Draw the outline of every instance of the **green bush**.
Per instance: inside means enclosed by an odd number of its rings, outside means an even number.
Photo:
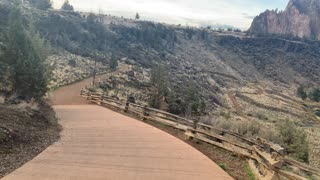
[[[309,161],[308,146],[307,137],[306,133],[302,130],[298,129],[296,125],[292,122],[288,120],[279,125],[279,130],[281,138],[282,144],[290,156],[300,161],[308,163]]]
[[[316,88],[317,89],[313,89],[313,91],[309,93],[309,98],[314,101],[319,102],[320,102],[320,89]]]
[[[316,116],[320,117],[320,110],[317,110],[315,114],[316,114]]]
[[[303,86],[301,86],[297,89],[297,93],[298,97],[299,97],[303,100],[305,100],[308,96]]]
[[[92,87],[88,88],[89,91],[95,93],[93,92],[97,92],[97,89],[95,87]]]
[[[227,170],[227,168],[225,164],[223,163],[219,163],[219,165],[218,163],[219,167],[225,171]]]
[[[75,68],[77,64],[75,60],[74,59],[70,59],[72,60],[69,60],[68,65],[69,65],[74,68],[74,66]]]
[[[246,165],[245,168],[246,173],[248,177],[248,180],[255,180],[256,178],[253,172],[252,171],[252,170],[249,165]]]
[[[228,113],[221,111],[220,114],[220,116],[224,117],[227,121],[228,120],[232,117],[231,116],[230,112],[226,112]]]

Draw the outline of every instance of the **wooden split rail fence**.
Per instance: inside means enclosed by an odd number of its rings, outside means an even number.
[[[132,114],[144,120],[150,120],[184,131],[187,137],[194,139],[216,146],[253,161],[255,162],[256,174],[259,179],[265,179],[262,177],[270,177],[270,175],[276,177],[283,177],[289,179],[307,179],[296,173],[283,170],[283,166],[288,166],[302,171],[309,175],[313,175],[316,177],[320,177],[320,170],[303,163],[298,162],[285,156],[285,150],[280,146],[260,138],[254,139],[249,139],[239,134],[208,125],[201,123],[196,120],[191,120],[166,112],[145,106],[127,102],[127,101],[120,100],[106,96],[100,93],[91,92],[85,88],[81,92],[81,96],[85,97],[93,103],[118,111],[120,111]]]

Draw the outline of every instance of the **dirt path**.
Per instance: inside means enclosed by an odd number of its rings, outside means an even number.
[[[86,99],[80,97],[80,90],[86,86],[90,86],[90,85],[92,82],[92,78],[88,78],[84,80],[80,82],[79,82],[60,88],[53,92],[49,94],[52,104],[55,105],[75,105],[86,104],[88,103]],[[98,75],[96,79],[97,79],[97,82],[105,76],[107,75]]]
[[[232,179],[230,176],[208,158],[194,148],[178,139],[156,128],[131,118],[101,107],[93,105],[85,105],[78,95],[81,88],[90,81],[86,80],[60,89],[53,93],[54,107],[56,111],[64,130],[59,141],[44,151],[34,159],[4,178],[4,180],[44,180],[57,180],[71,179],[84,180],[100,180],[104,179],[117,180],[140,180],[144,179],[157,180],[183,180]]]

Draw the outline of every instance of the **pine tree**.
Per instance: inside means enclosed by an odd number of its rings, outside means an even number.
[[[69,0],[66,0],[63,5],[62,4],[61,10],[68,11],[74,11],[74,10],[73,6],[69,3]]]
[[[112,70],[116,70],[118,66],[118,61],[114,56],[113,54],[110,60],[110,67]]]
[[[140,17],[139,13],[136,13],[135,19],[138,20],[140,19]]]
[[[149,105],[154,108],[159,108],[160,106],[160,104],[163,98],[166,98],[169,94],[169,84],[168,82],[169,80],[167,68],[163,65],[157,65],[159,64],[155,65],[154,65],[151,70],[151,78],[150,80],[153,85],[155,89],[151,95],[149,102]]]
[[[10,78],[13,83],[13,90],[20,97],[27,100],[34,98],[39,99],[44,96],[47,91],[48,76],[48,72],[44,62],[46,58],[46,53],[43,49],[45,46],[44,41],[42,41],[39,35],[33,31],[28,32],[24,29],[23,25],[22,16],[19,7],[19,3],[17,2],[14,7],[11,11],[9,17],[9,26],[8,30],[6,34],[6,46],[0,60],[8,65],[10,69]]]

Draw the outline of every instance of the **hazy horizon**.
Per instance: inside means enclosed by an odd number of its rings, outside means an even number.
[[[141,0],[92,0],[88,1],[84,0],[68,0],[74,7],[77,11],[96,12],[100,9],[106,14],[121,16],[128,18],[133,18],[136,13],[138,12],[143,20],[148,20],[173,24],[178,24],[195,26],[222,25],[230,25],[242,29],[248,29],[254,17],[267,9],[277,9],[281,10],[285,8],[289,0],[258,0],[254,1],[246,0],[228,0],[228,2],[221,0]],[[54,7],[58,9],[65,0],[53,0]]]

